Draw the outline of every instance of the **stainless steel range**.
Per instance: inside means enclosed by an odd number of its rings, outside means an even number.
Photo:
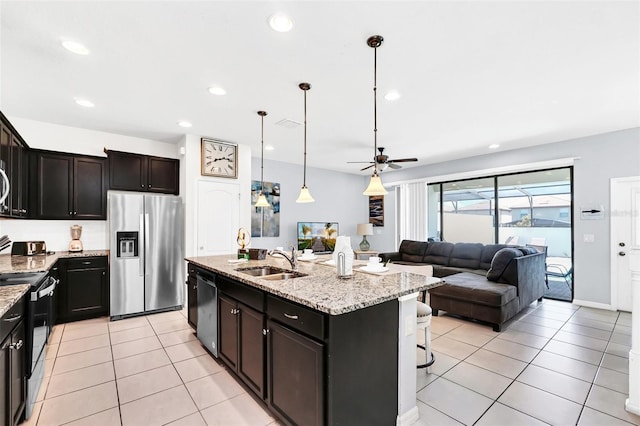
[[[53,326],[53,296],[58,280],[49,276],[47,272],[25,272],[23,273],[16,273],[0,274],[0,285],[31,284],[31,290],[27,297],[28,302],[25,327],[26,331],[26,357],[27,397],[25,412],[25,419],[29,418],[32,412],[44,374],[45,347]]]

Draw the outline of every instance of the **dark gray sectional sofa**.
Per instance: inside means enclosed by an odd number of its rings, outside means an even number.
[[[430,304],[436,317],[440,309],[449,313],[490,323],[495,331],[500,331],[503,324],[534,301],[542,299],[545,289],[545,255],[532,248],[499,244],[428,242],[403,240],[397,252],[380,254],[383,261],[390,260],[394,263],[405,264],[428,264],[433,266],[434,276],[444,278],[445,285],[430,290]]]

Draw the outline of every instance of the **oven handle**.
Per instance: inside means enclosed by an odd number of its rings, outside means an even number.
[[[59,280],[51,277],[50,281],[54,282],[53,283],[47,287],[41,290],[36,293],[32,293],[32,301],[35,301],[40,299],[48,295],[53,297],[53,294],[54,290],[59,282]]]

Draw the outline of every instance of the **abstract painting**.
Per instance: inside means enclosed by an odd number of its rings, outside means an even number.
[[[384,227],[384,196],[369,196],[369,223],[373,224],[374,227]]]
[[[251,237],[279,237],[280,223],[280,183],[264,182],[264,194],[271,207],[255,207],[255,204],[260,194],[261,188],[261,181],[251,181]]]

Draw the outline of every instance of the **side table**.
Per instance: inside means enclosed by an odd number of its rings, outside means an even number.
[[[362,260],[368,260],[369,257],[374,256],[378,256],[379,252],[374,250],[369,250],[365,251],[361,250],[354,250],[355,259]]]

